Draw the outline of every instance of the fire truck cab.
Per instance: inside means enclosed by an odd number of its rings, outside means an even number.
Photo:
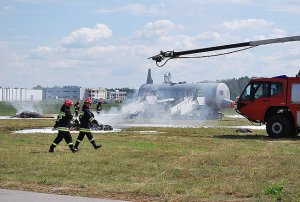
[[[238,99],[236,111],[252,122],[266,124],[266,129],[269,136],[277,138],[283,137],[294,136],[298,134],[300,126],[300,77],[288,77],[284,75],[272,78],[259,78],[251,79],[243,91]]]

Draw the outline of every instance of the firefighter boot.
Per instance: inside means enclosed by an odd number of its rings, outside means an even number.
[[[57,146],[53,144],[52,143],[49,149],[49,152],[52,153],[54,152],[54,148]]]
[[[97,149],[101,147],[102,145],[101,144],[97,145],[95,141],[96,140],[92,140],[90,141],[94,148],[95,149]]]
[[[79,148],[78,147],[81,141],[77,139],[75,143],[74,148],[75,150],[79,151]]]
[[[72,144],[69,145],[70,150],[74,153],[78,151],[78,149],[76,149],[72,146],[74,145]]]

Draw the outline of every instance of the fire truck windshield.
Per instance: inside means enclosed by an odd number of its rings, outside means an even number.
[[[249,84],[248,84],[241,96],[240,99],[245,101],[250,100],[254,100],[263,97],[265,98],[273,96],[278,95],[282,92],[282,83],[278,82],[253,82]]]

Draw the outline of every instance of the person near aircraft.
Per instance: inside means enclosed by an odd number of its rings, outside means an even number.
[[[78,120],[74,120],[70,108],[73,104],[72,100],[68,99],[67,99],[62,106],[58,115],[55,123],[54,128],[57,128],[58,132],[57,136],[54,140],[50,147],[49,152],[53,153],[55,148],[56,147],[57,147],[60,142],[64,139],[68,145],[71,151],[74,153],[77,151],[73,146],[72,137],[70,131],[70,129],[72,125],[72,121],[78,122]]]
[[[91,125],[93,124],[97,124],[95,125],[100,126],[98,122],[94,117],[94,115],[89,109],[92,103],[92,101],[90,98],[86,98],[84,102],[84,104],[81,111],[79,115],[80,127],[79,134],[76,140],[76,142],[74,148],[77,150],[79,150],[79,145],[83,140],[85,136],[86,135],[92,145],[93,145],[94,149],[97,149],[101,147],[103,145],[99,144],[100,145],[96,144],[96,143],[93,136],[91,132]]]
[[[74,106],[74,113],[75,117],[78,117],[80,108],[80,103],[78,99]]]

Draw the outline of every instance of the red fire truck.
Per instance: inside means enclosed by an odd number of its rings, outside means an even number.
[[[236,111],[247,118],[249,120],[253,122],[266,124],[267,132],[269,136],[277,138],[297,135],[300,127],[300,77],[294,77],[278,76],[280,77],[268,78],[261,78],[251,79],[239,98],[237,104]]]
[[[276,138],[294,136],[298,134],[300,129],[300,70],[299,74],[295,77],[280,76],[272,78],[259,78],[251,79],[238,99],[236,105],[236,111],[252,122],[266,124],[266,129],[269,136]],[[150,58],[156,61],[157,66],[164,66],[168,60],[179,58],[183,55],[221,50],[246,47],[238,50],[231,51],[226,53],[204,56],[182,57],[183,58],[199,58],[217,56],[240,51],[262,45],[295,41],[300,41],[300,36],[294,36],[290,37],[286,37],[264,40],[252,41],[234,44],[197,49],[178,52],[172,51],[162,52]]]

